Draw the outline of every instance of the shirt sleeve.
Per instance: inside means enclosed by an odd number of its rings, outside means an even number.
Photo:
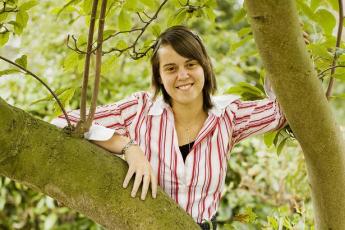
[[[238,100],[234,101],[231,105],[232,108],[230,112],[232,115],[233,130],[232,135],[232,142],[237,143],[246,138],[255,135],[264,133],[270,131],[276,130],[282,128],[285,124],[285,117],[279,105],[276,100],[268,99],[253,101],[245,101],[245,102]]]
[[[136,114],[137,114],[140,97],[143,97],[143,94],[137,93],[123,100],[116,103],[97,107],[94,117],[93,124],[88,132],[84,134],[85,138],[91,140],[106,140],[110,138],[114,133],[121,135],[128,136],[129,134],[128,129]],[[68,111],[68,116],[72,124],[72,125],[76,125],[80,118],[80,110],[74,110],[69,112]],[[62,115],[53,120],[51,123],[61,128],[65,127],[67,124],[66,118]]]

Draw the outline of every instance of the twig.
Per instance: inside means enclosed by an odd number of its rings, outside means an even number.
[[[333,75],[335,72],[335,68],[338,57],[337,53],[336,52],[337,48],[341,47],[340,46],[342,33],[344,14],[343,13],[343,0],[338,0],[339,8],[339,21],[337,37],[335,53],[334,54],[333,61],[332,65],[330,82],[329,83],[326,94],[327,99],[329,99],[331,96],[334,83],[334,79]]]
[[[116,51],[122,53],[130,49],[133,49],[131,56],[132,58],[137,59],[144,56],[148,51],[149,49],[144,52],[138,53],[136,50],[136,46],[139,40],[143,34],[146,30],[149,25],[157,18],[159,13],[164,5],[166,4],[168,0],[164,0],[160,5],[155,13],[152,17],[150,17],[147,15],[146,15],[150,20],[145,23],[144,24],[141,28],[135,28],[129,31],[122,31],[118,32],[113,35],[108,37],[107,40],[108,38],[116,36],[121,33],[131,33],[135,31],[140,31],[140,32],[133,43],[129,46],[123,49],[113,48],[107,51],[103,52],[103,54],[107,54]]]
[[[338,68],[342,68],[340,67],[344,68],[345,66],[345,65],[336,65],[338,66],[333,66],[322,71],[318,74],[319,79],[320,78],[321,78],[325,77],[323,76],[325,73],[326,72],[333,69]]]
[[[52,91],[48,85],[36,75],[30,71],[16,63],[4,57],[0,56],[0,60],[1,59],[13,65],[22,70],[26,73],[32,76],[33,77],[46,87],[47,89],[52,95],[55,99],[63,113],[68,124],[68,127],[72,128],[72,127],[71,123],[63,106],[61,102],[58,98],[56,94]]]
[[[146,23],[148,22],[144,21],[140,14],[140,12],[136,12],[136,13],[141,21],[141,22]]]
[[[67,38],[66,44],[68,48],[78,53],[79,54],[84,54],[88,53],[79,49],[77,44],[77,40],[74,36],[74,35],[71,36],[74,42],[74,48],[69,45],[70,35],[68,35]]]
[[[100,78],[101,72],[102,49],[103,37],[104,27],[105,21],[105,17],[107,2],[107,0],[102,0],[101,10],[99,18],[98,34],[97,41],[96,60],[96,67],[94,85],[91,104],[86,124],[86,131],[88,130],[92,123],[94,115],[96,108],[99,89]]]
[[[83,127],[84,124],[86,120],[86,104],[87,90],[89,74],[90,64],[91,54],[93,39],[95,23],[97,10],[98,2],[98,0],[94,0],[93,3],[89,28],[89,31],[87,45],[87,51],[85,59],[83,76],[83,80],[81,96],[80,109],[80,120],[78,123],[77,127],[81,129],[82,129],[83,133],[85,131]]]

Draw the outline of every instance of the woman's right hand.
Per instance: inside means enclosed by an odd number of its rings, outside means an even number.
[[[132,197],[135,197],[140,185],[142,184],[141,200],[144,200],[146,196],[150,184],[151,182],[152,197],[156,199],[157,189],[157,180],[152,168],[143,151],[137,145],[133,145],[128,148],[125,154],[125,158],[128,164],[129,168],[126,176],[123,183],[123,187],[125,188],[128,186],[129,182],[135,173],[135,178],[134,183],[131,194]]]

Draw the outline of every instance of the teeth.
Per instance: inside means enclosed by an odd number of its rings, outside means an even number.
[[[189,84],[187,85],[179,86],[178,88],[182,90],[186,90],[190,88],[192,85],[193,84]]]

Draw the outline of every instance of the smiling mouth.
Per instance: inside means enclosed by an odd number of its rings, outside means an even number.
[[[191,84],[186,84],[179,86],[175,87],[178,89],[183,90],[187,90],[191,88],[194,84],[195,83],[189,83]]]

